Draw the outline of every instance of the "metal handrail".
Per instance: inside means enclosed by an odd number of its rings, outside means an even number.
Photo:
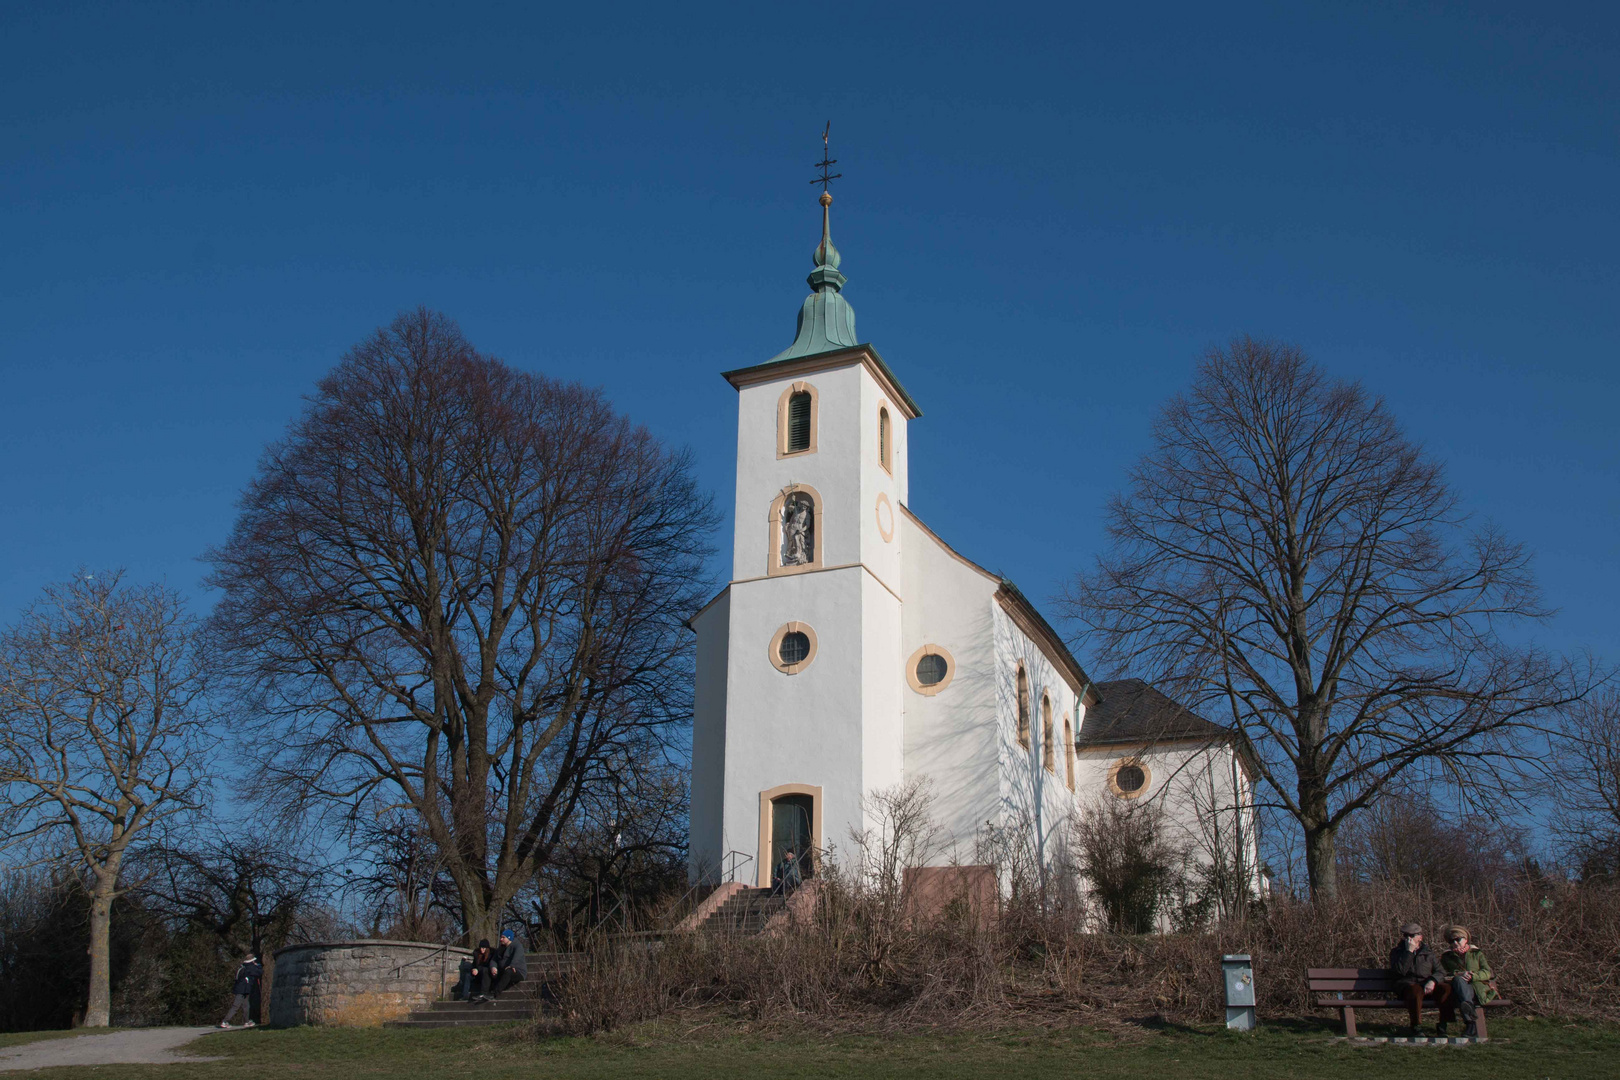
[[[732,849],[717,859],[712,865],[716,880],[709,881],[708,867],[701,867],[696,880],[673,906],[669,924],[674,925],[685,919],[690,902],[700,889],[711,889],[735,881],[738,872],[754,860],[753,854]]]
[[[445,992],[445,984],[447,980],[447,967],[448,949],[452,946],[447,942],[441,944],[431,953],[412,961],[394,966],[393,978],[397,979],[402,978],[404,969],[428,961],[437,957],[440,962],[439,996],[442,997]]]

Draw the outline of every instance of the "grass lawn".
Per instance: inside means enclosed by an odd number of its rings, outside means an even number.
[[[93,1071],[98,1080],[263,1078],[282,1080],[359,1080],[378,1076],[422,1080],[442,1076],[579,1078],[707,1078],[731,1073],[754,1080],[781,1077],[979,1077],[1126,1078],[1130,1080],[1310,1078],[1369,1080],[1459,1068],[1491,1080],[1613,1078],[1620,1070],[1620,1029],[1503,1018],[1492,1021],[1493,1043],[1465,1048],[1355,1048],[1331,1041],[1332,1031],[1319,1025],[1278,1025],[1244,1037],[1215,1026],[1147,1029],[1116,1035],[1093,1030],[898,1037],[794,1035],[765,1036],[716,1025],[694,1030],[667,1025],[646,1025],[601,1038],[529,1040],[516,1027],[428,1031],[313,1029],[239,1031],[206,1036],[188,1048],[199,1055],[225,1055],[227,1060],[187,1066],[105,1066]],[[70,1076],[87,1070],[58,1069],[35,1075]]]

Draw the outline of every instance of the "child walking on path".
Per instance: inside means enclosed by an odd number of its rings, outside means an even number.
[[[231,1019],[240,1011],[243,1015],[245,1022],[242,1026],[250,1028],[257,1026],[250,1007],[250,1000],[263,974],[263,966],[257,956],[251,954],[243,960],[236,971],[233,987],[234,998],[230,1009],[218,1026],[224,1030],[232,1027]]]

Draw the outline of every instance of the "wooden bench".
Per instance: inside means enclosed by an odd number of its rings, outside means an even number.
[[[1317,995],[1315,1005],[1340,1010],[1347,1037],[1357,1037],[1355,1010],[1385,1008],[1406,1009],[1406,1001],[1396,996],[1395,985],[1387,970],[1380,968],[1311,968],[1307,971],[1310,992]],[[1476,1012],[1476,1030],[1479,1038],[1487,1039],[1486,1006],[1480,1004]],[[1499,998],[1491,1002],[1490,1007],[1495,1008],[1511,1005],[1509,1001]]]

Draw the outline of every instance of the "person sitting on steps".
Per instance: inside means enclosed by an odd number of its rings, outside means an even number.
[[[251,1028],[257,1026],[249,1004],[257,983],[263,976],[263,966],[255,953],[249,953],[235,971],[233,987],[233,1002],[228,1012],[218,1026],[224,1030],[232,1027],[231,1020],[240,1011],[244,1018],[244,1027]]]
[[[1389,970],[1398,994],[1407,1004],[1410,1021],[1408,1034],[1414,1036],[1420,1033],[1422,1004],[1425,997],[1432,998],[1439,1005],[1444,1016],[1451,997],[1451,987],[1441,976],[1440,966],[1433,952],[1424,944],[1421,925],[1410,921],[1401,927],[1402,940],[1390,953]]]
[[[487,996],[493,977],[492,972],[493,960],[491,948],[487,939],[480,939],[470,957],[462,961],[461,968],[462,981],[458,987],[460,999],[467,1002],[487,1000]]]
[[[492,1002],[498,998],[500,993],[511,986],[526,979],[526,959],[523,946],[517,942],[511,929],[503,929],[499,936],[499,946],[494,953],[492,965],[497,974],[492,995],[485,1000]]]
[[[1441,1019],[1436,1031],[1443,1036],[1455,1011],[1460,1011],[1464,1024],[1464,1036],[1477,1039],[1477,1007],[1488,1003],[1499,995],[1491,984],[1492,972],[1484,953],[1471,944],[1468,929],[1454,925],[1447,934],[1452,949],[1440,955],[1440,964],[1452,992],[1452,998],[1441,1005]]]

